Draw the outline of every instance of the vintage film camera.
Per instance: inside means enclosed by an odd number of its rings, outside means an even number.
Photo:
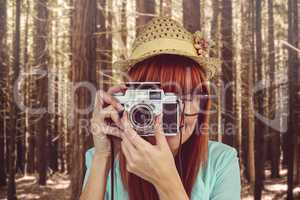
[[[176,135],[179,131],[180,98],[173,93],[168,93],[163,91],[160,87],[160,82],[126,82],[127,90],[123,93],[114,93],[113,95],[124,107],[128,114],[128,118],[131,123],[133,128],[139,135],[144,136],[150,136],[154,135],[154,128],[156,116],[162,114],[163,131],[166,136]]]

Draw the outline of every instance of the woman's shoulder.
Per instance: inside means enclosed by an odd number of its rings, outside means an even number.
[[[211,199],[216,194],[216,190],[223,182],[225,176],[229,176],[236,177],[239,172],[237,164],[237,151],[232,147],[223,143],[215,141],[209,140],[208,143],[208,155],[206,165],[200,170],[195,183],[193,190],[193,199]],[[237,187],[238,187],[238,181],[230,183]],[[229,198],[224,198],[227,199]]]
[[[216,141],[209,140],[208,145],[208,165],[214,170],[220,169],[223,168],[231,162],[236,159],[237,159],[237,150],[234,148],[226,144]]]
[[[223,154],[237,154],[237,152],[235,148],[221,142],[210,140],[208,142],[208,152],[211,156],[212,158],[216,158],[222,155]]]

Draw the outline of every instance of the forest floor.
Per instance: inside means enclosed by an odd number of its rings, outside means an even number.
[[[37,176],[24,176],[20,177],[19,175],[16,177],[17,193],[18,200],[37,200],[35,199],[42,200],[66,200],[70,198],[70,181],[68,176],[64,174],[54,173],[47,181],[47,185],[45,186],[40,186],[37,182]],[[6,188],[1,188],[0,191],[0,200],[6,200]]]
[[[287,189],[287,170],[283,169],[284,170],[280,170],[280,178],[272,178],[271,180],[270,176],[271,174],[269,170],[264,171],[266,175],[266,179],[264,182],[264,189],[262,193],[262,199],[265,200],[284,200],[286,199]],[[250,185],[248,184],[242,186],[242,200],[253,200],[253,194],[250,193]],[[300,200],[300,185],[296,186],[293,191],[295,200]]]
[[[70,197],[70,181],[68,176],[64,174],[57,174],[57,173],[48,178],[47,186],[38,186],[37,180],[35,176],[17,176],[16,178],[18,199],[21,200],[36,200],[34,199],[43,200],[68,200]],[[267,176],[265,183],[265,188],[263,192],[263,200],[282,200],[286,198],[287,184],[286,186],[287,174],[286,170],[280,170],[281,178],[275,179],[269,179],[268,171],[266,172]],[[242,196],[242,200],[252,200],[253,196],[249,193],[250,185],[243,185]],[[6,188],[0,188],[0,200],[6,200]],[[295,200],[300,200],[300,185],[293,190],[296,195]]]

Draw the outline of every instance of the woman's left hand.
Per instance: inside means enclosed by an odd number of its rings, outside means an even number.
[[[151,144],[140,136],[137,133],[131,126],[130,122],[128,121],[127,112],[124,112],[121,122],[123,123],[124,130],[124,134],[122,137],[121,147],[126,159],[127,167],[126,165],[128,171],[146,180],[154,185],[158,191],[160,196],[166,196],[160,199],[170,199],[166,197],[174,194],[174,189],[178,189],[186,194],[177,170],[174,159],[173,155],[168,144],[162,128],[162,123],[161,116],[157,116],[155,127],[155,131],[156,145]],[[169,187],[172,191],[167,191]]]

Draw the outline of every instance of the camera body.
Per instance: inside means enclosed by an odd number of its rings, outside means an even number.
[[[113,95],[123,106],[128,114],[128,118],[133,128],[139,135],[144,136],[150,136],[154,135],[154,130],[155,120],[158,115],[162,114],[162,123],[164,134],[167,136],[175,135],[179,132],[179,128],[180,100],[174,93],[165,93],[160,87],[160,82],[126,82],[127,90],[123,93],[114,93]]]

